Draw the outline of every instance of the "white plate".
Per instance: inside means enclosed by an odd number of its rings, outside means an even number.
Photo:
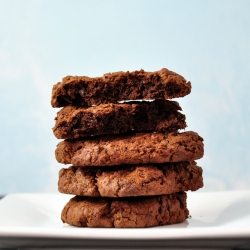
[[[183,223],[175,225],[140,229],[125,229],[83,228],[72,227],[62,223],[60,220],[60,214],[63,207],[71,196],[60,194],[12,194],[7,196],[0,201],[0,247],[36,248],[37,247],[79,247],[87,249],[97,247],[98,249],[115,247],[116,248],[154,248],[154,249],[178,247],[178,248],[211,247],[230,249],[244,245],[250,246],[250,191],[231,191],[229,192],[216,192],[212,193],[194,192],[188,192],[188,207],[192,217]]]

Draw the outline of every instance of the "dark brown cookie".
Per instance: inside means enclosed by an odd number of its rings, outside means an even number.
[[[112,227],[121,228],[141,228],[172,224],[180,223],[184,221],[188,218],[189,212],[186,206],[186,193],[182,192],[169,195],[156,196],[152,197],[120,198],[121,199],[101,198],[90,198],[78,196],[71,199],[65,206],[62,212],[61,217],[62,221],[71,225],[86,227],[104,227],[108,228]]]
[[[186,161],[192,161],[201,158],[204,152],[203,145],[203,140],[196,132],[188,132],[163,134],[165,133],[140,133],[131,135],[127,135],[91,137],[84,140],[66,140],[59,143],[55,152],[56,158],[58,162],[66,164],[71,164],[75,166],[108,166],[128,164],[139,164],[160,163]]]
[[[125,133],[131,131],[145,131],[170,132],[175,132],[186,127],[185,116],[177,111],[181,109],[178,103],[173,101],[164,100],[162,101],[129,103],[119,104],[102,104],[97,106],[85,108],[85,107],[67,106],[58,112],[56,119],[56,124],[53,129],[54,135],[59,139],[72,139],[94,135],[117,134]]]
[[[72,194],[81,196],[104,197],[121,197],[144,196],[149,196],[169,194],[191,190],[191,191],[195,191],[202,187],[203,187],[202,168],[197,166],[195,162],[179,162],[175,163],[168,163],[149,165],[127,166],[122,166],[110,168],[76,167],[72,166],[67,169],[61,169],[59,175],[58,188],[61,193]]]
[[[89,106],[107,103],[116,103],[120,101],[131,100],[139,100],[170,99],[184,96],[190,93],[191,89],[191,83],[186,81],[183,77],[167,69],[163,68],[162,70],[151,72],[146,72],[143,70],[131,72],[119,72],[106,74],[102,77],[91,78],[86,76],[68,76],[62,79],[62,81],[53,86],[51,103],[52,107],[62,107],[70,104],[75,105],[80,105]]]

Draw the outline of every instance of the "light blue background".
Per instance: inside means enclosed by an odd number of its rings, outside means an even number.
[[[110,1],[64,1],[32,0],[21,1],[9,0],[0,2],[0,140],[1,144],[0,153],[1,164],[0,183],[0,194],[15,192],[56,192],[58,171],[64,166],[55,161],[54,152],[58,140],[54,137],[51,129],[54,125],[54,118],[57,111],[50,106],[51,90],[53,85],[67,75],[76,75],[99,76],[107,72],[134,70],[143,69],[147,71],[154,71],[165,67],[182,75],[192,82],[192,92],[188,97],[178,99],[186,116],[189,130],[197,131],[204,139],[205,147],[205,156],[197,163],[204,168],[204,191],[250,189],[250,117],[250,90],[249,84],[250,74],[250,1],[200,1],[183,0],[171,1],[122,0]]]

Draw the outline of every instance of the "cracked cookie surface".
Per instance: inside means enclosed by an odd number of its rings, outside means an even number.
[[[173,224],[180,223],[184,221],[188,218],[189,212],[186,206],[186,192],[181,192],[168,195],[149,197],[123,198],[91,198],[76,196],[69,201],[65,206],[61,214],[62,221],[71,225],[83,227],[101,227],[132,228],[141,228]]]
[[[167,163],[150,165],[122,166],[109,168],[101,167],[76,167],[72,166],[66,169],[61,169],[59,173],[58,189],[61,193],[72,194],[81,196],[104,197],[123,197],[144,196],[148,196],[168,194],[190,190],[195,191],[203,186],[202,171],[202,167],[196,166],[196,162],[178,162],[176,163]]]
[[[67,76],[53,86],[51,102],[52,107],[63,107],[69,105],[80,105],[89,106],[107,103],[115,103],[126,100],[162,100],[183,97],[191,92],[191,83],[186,81],[182,76],[165,68],[161,69],[161,70],[153,72],[145,72],[144,70],[129,72],[117,72],[104,74],[103,77],[99,77],[93,78],[85,76]]]
[[[110,166],[128,164],[141,164],[160,163],[171,162],[188,161],[190,162],[198,159],[202,157],[204,152],[203,143],[203,139],[196,132],[188,131],[190,132],[176,133],[141,133],[129,135],[106,136],[92,137],[88,137],[87,139],[75,140],[66,140],[59,143],[56,148],[55,155],[58,162],[66,164],[71,164],[75,166]]]

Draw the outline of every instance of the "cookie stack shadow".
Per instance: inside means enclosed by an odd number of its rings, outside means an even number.
[[[72,164],[67,168],[61,169],[59,173],[58,189],[62,193],[76,195],[65,206],[62,211],[61,218],[63,222],[76,226],[129,228],[148,227],[180,223],[186,220],[189,215],[186,191],[195,191],[203,186],[202,168],[196,165],[195,161],[203,156],[203,140],[197,133],[190,131],[183,131],[186,127],[186,119],[178,102],[169,99],[183,97],[189,94],[191,90],[191,83],[186,81],[182,76],[166,69],[153,72],[142,71],[109,73],[101,77],[92,78],[83,76],[67,76],[60,82],[53,86],[51,103],[53,107],[63,107],[57,114],[56,123],[53,129],[54,135],[59,139],[64,139],[57,146],[55,153],[57,161],[64,164]]]

